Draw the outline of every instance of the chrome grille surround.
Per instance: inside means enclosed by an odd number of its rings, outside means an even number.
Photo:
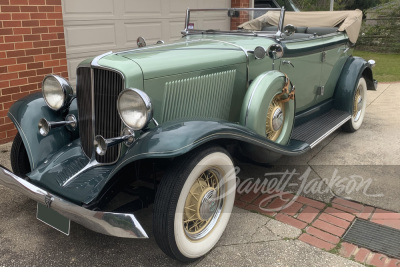
[[[118,113],[117,106],[117,99],[119,94],[124,88],[124,78],[122,74],[114,70],[94,67],[90,68],[86,67],[80,67],[77,71],[77,97],[79,120],[79,131],[81,140],[82,148],[85,153],[91,160],[95,160],[99,163],[104,164],[113,164],[118,160],[120,152],[121,145],[110,147],[105,155],[101,156],[95,153],[93,144],[95,135],[100,135],[106,138],[120,137],[123,125]]]

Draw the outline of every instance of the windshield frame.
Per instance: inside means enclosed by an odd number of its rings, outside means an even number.
[[[227,31],[223,31],[211,30],[213,31],[205,30],[201,30],[189,29],[190,17],[190,12],[218,11],[225,11],[229,12],[242,11],[266,11],[264,12],[273,11],[280,11],[280,17],[279,21],[278,30],[273,36],[280,38],[283,32],[285,11],[284,7],[280,8],[229,8],[207,9],[187,9],[186,13],[185,24],[185,29],[181,32],[184,36],[192,34],[205,34],[203,33],[212,34],[216,34],[214,33],[221,34],[241,35],[254,36],[258,36],[260,35],[261,32],[243,31],[237,30]],[[261,34],[262,35],[268,35],[266,34]],[[270,36],[272,34],[268,34]]]

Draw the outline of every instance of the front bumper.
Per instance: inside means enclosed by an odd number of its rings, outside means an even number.
[[[148,238],[146,233],[133,214],[128,214],[107,212],[95,211],[89,210],[58,197],[40,188],[17,176],[6,168],[0,165],[0,184],[23,194],[28,197],[44,205],[46,205],[71,220],[93,231],[107,235],[126,238]]]

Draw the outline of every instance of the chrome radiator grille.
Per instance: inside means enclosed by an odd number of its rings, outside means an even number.
[[[94,136],[100,135],[107,139],[120,136],[122,125],[117,109],[117,100],[119,93],[124,89],[123,79],[118,73],[107,70],[99,69],[93,69],[94,95],[92,104],[90,68],[78,68],[77,92],[77,96],[79,116],[80,134],[83,149],[87,156],[91,158],[93,151],[93,144]],[[96,160],[101,163],[110,163],[114,162],[118,159],[120,146],[114,146],[109,148],[104,156],[96,155]],[[92,108],[94,104],[94,111],[95,127],[93,130],[92,115]]]

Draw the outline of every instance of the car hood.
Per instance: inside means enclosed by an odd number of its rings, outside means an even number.
[[[267,38],[240,36],[202,35],[197,36],[187,36],[176,42],[169,44],[151,46],[113,54],[105,57],[103,62],[100,59],[100,64],[107,62],[107,67],[116,68],[107,57],[114,58],[117,56],[133,61],[142,69],[144,80],[152,79],[162,77],[204,69],[217,68],[219,67],[247,62],[247,51],[251,50],[260,45],[266,48],[277,41]]]

